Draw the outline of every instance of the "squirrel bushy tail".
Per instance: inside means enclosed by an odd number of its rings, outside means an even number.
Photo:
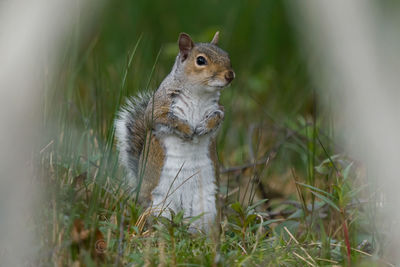
[[[145,112],[148,104],[153,95],[153,92],[141,92],[135,97],[130,98],[122,109],[118,113],[115,122],[115,134],[117,138],[117,145],[119,152],[119,156],[120,160],[127,170],[131,178],[137,179],[138,168],[140,155],[144,145],[146,135],[145,116]]]

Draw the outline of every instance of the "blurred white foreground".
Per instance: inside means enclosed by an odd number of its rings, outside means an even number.
[[[9,1],[0,1],[0,149],[0,266],[20,266],[28,264],[37,252],[39,241],[35,239],[32,221],[36,201],[39,197],[38,190],[34,185],[32,162],[33,148],[39,136],[41,110],[40,107],[43,95],[44,74],[51,75],[56,67],[57,52],[71,25],[84,9],[83,2],[87,5],[89,1],[65,0],[41,0],[31,1],[17,0]],[[93,8],[91,14],[84,14],[83,18],[88,18],[93,12]]]
[[[336,131],[343,131],[340,135],[344,136],[345,147],[354,155],[365,163],[367,167],[367,175],[376,180],[377,189],[383,191],[383,201],[377,204],[383,207],[382,211],[386,218],[379,218],[379,222],[391,225],[389,235],[390,242],[385,245],[386,249],[385,253],[387,258],[400,264],[400,255],[399,251],[400,237],[399,217],[400,213],[400,79],[400,5],[398,1],[366,1],[362,0],[352,1],[339,0],[341,1],[309,1],[292,3],[291,10],[295,18],[293,22],[298,27],[300,39],[303,43],[311,73],[320,95],[330,94],[334,110],[341,124],[335,125]],[[383,224],[377,226],[383,229]]]

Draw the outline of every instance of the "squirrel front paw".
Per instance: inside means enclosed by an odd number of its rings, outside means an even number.
[[[195,129],[194,135],[199,135],[199,136],[207,134],[216,130],[217,130],[224,117],[224,112],[221,110],[215,110],[215,111],[206,116],[206,117]]]
[[[183,123],[179,125],[174,129],[176,129],[176,133],[182,138],[187,140],[191,140],[193,137],[195,130],[187,123]]]
[[[171,113],[169,115],[170,120],[171,118],[173,128],[176,134],[182,138],[187,140],[191,140],[193,137],[195,130],[190,125],[188,121],[180,119],[175,115]]]

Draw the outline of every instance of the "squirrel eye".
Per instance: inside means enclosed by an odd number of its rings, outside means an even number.
[[[207,63],[206,59],[202,56],[198,56],[200,57],[197,57],[196,61],[197,65],[202,66],[202,65],[206,65]]]

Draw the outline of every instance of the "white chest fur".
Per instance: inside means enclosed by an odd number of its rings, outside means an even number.
[[[204,214],[197,224],[203,228],[203,226],[213,220],[216,214],[215,199],[216,188],[214,167],[209,155],[209,137],[200,137],[197,143],[189,142],[184,141],[178,137],[171,135],[163,138],[163,143],[166,151],[164,164],[158,186],[152,192],[153,201],[154,207],[164,209],[161,213],[165,216],[169,215],[169,207],[176,212],[183,209],[185,216],[195,216]]]
[[[201,218],[195,222],[195,227],[207,229],[207,224],[213,221],[216,215],[216,204],[215,200],[216,184],[214,165],[210,157],[209,150],[210,142],[212,136],[208,135],[197,137],[189,141],[184,140],[173,134],[168,134],[159,137],[165,149],[165,158],[159,183],[152,193],[153,201],[153,207],[157,209],[162,209],[162,215],[169,216],[169,207],[176,212],[183,209],[185,216],[195,216],[203,214]],[[173,108],[176,115],[186,120],[194,127],[200,123],[209,112],[218,108],[217,102],[213,98],[206,101],[194,101],[189,98],[177,99]]]

